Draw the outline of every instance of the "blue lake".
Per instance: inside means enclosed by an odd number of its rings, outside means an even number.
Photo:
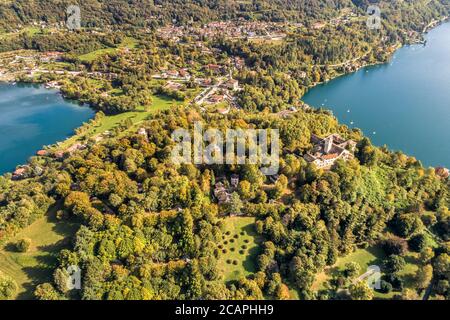
[[[386,145],[393,150],[399,150],[420,160],[426,166],[443,166],[450,167],[450,23],[446,23],[430,31],[426,38],[428,44],[407,46],[398,50],[388,64],[367,67],[353,73],[314,87],[301,99],[312,106],[331,109],[340,122],[352,127],[360,128],[376,145]]]
[[[55,90],[48,90],[41,86],[32,85],[0,83],[0,174],[14,170],[17,165],[26,163],[27,159],[44,146],[61,141],[72,135],[75,129],[94,116],[94,111],[87,107],[83,107],[74,102],[66,100]]]

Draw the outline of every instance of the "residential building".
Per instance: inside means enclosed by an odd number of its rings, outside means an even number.
[[[327,169],[331,167],[338,159],[342,159],[346,161],[354,158],[353,152],[356,146],[356,142],[352,140],[345,140],[341,138],[338,134],[333,134],[323,139],[315,135],[311,135],[311,141],[313,145],[313,148],[311,152],[307,153],[304,157],[305,160],[310,163],[314,163],[318,168]]]
[[[239,84],[238,80],[232,79],[227,80],[229,81],[224,82],[223,86],[227,89],[234,91],[240,90],[239,89]]]
[[[24,178],[27,172],[28,167],[22,166],[18,168],[13,172],[12,179],[15,180],[19,180]]]
[[[183,86],[183,84],[177,82],[169,81],[168,81],[164,88],[169,89],[175,91],[176,91],[180,90]]]
[[[75,144],[69,147],[66,151],[67,153],[72,154],[76,152],[77,151],[78,151],[82,150],[86,148],[86,145],[79,143],[75,143]]]
[[[167,72],[166,70],[166,74],[168,77],[177,78],[179,75],[179,71],[175,70],[168,70]]]
[[[449,169],[442,167],[438,167],[436,168],[435,169],[435,174],[441,178],[444,179],[448,179],[450,175]]]
[[[231,197],[230,193],[227,190],[222,182],[218,182],[215,186],[214,193],[214,195],[217,199],[219,204],[222,204],[227,203],[230,201]]]
[[[144,128],[140,128],[138,131],[138,135],[139,135],[143,136],[146,141],[148,141],[148,134],[146,129]]]
[[[215,74],[220,74],[224,73],[225,69],[224,66],[219,65],[215,64],[209,64],[205,66],[206,71],[207,70],[210,71]]]

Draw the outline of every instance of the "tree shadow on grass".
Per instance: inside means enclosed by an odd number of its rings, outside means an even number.
[[[368,247],[366,250],[374,256],[375,256],[375,259],[368,262],[368,266],[373,265],[380,266],[378,267],[382,268],[383,260],[386,256],[384,252],[380,247],[372,246],[373,247]]]
[[[245,271],[253,273],[256,271],[256,260],[261,251],[260,245],[262,241],[262,238],[258,236],[255,229],[255,225],[252,223],[249,224],[244,226],[243,225],[242,229],[245,233],[248,236],[253,237],[257,245],[253,247],[248,250],[245,260],[243,262],[243,266],[245,270]]]
[[[401,277],[402,277],[404,281],[406,286],[409,287],[413,286],[416,282],[416,273],[413,271],[409,271],[411,272],[402,275]],[[419,263],[418,259],[414,258],[416,257],[408,256],[406,256],[404,257],[406,264],[418,265]]]
[[[414,258],[416,257],[406,255],[405,257],[404,255],[405,262],[408,264],[413,264],[415,265],[419,263],[418,260],[419,259]]]
[[[407,273],[409,274],[404,274],[402,277],[406,287],[410,287],[414,285],[416,283],[416,279],[415,274],[411,273]]]
[[[56,216],[58,209],[59,205],[57,204],[50,208],[47,214],[46,218],[49,223],[53,223],[52,231],[59,235],[66,237],[73,236],[78,229],[80,225],[80,221],[78,221],[74,218],[67,219],[63,220],[58,220]]]
[[[18,295],[17,298],[19,300],[30,300],[34,299],[34,291],[38,285],[43,283],[52,281],[53,270],[50,265],[38,265],[33,267],[27,267],[23,268],[23,272],[25,272],[30,280],[22,285],[25,290]]]
[[[260,248],[257,246],[255,247],[254,247],[249,250],[247,255],[244,261],[243,262],[243,266],[245,270],[245,271],[253,273],[256,271],[256,261],[255,261],[257,257],[260,252]]]
[[[331,266],[324,269],[324,273],[330,278],[339,276],[339,268],[336,266]]]
[[[37,285],[47,282],[52,282],[54,270],[58,267],[58,255],[61,250],[69,247],[70,239],[66,238],[49,245],[41,246],[37,247],[40,254],[34,258],[37,264],[33,266],[23,268],[22,270],[27,276],[30,281],[24,284],[25,291],[18,295],[17,299],[25,300],[34,299],[34,291]]]
[[[245,226],[242,227],[242,231],[244,231],[246,235],[254,237],[258,236],[257,235],[255,228],[255,225],[251,223],[250,223]]]
[[[15,244],[12,242],[10,242],[5,245],[4,245],[3,249],[8,252],[15,253],[19,252],[18,251]]]
[[[58,255],[61,250],[70,247],[74,236],[79,227],[79,223],[70,220],[60,221],[56,218],[57,207],[55,206],[48,211],[46,218],[48,223],[53,223],[52,230],[55,234],[63,237],[62,239],[52,243],[38,246],[36,247],[38,254],[32,258],[36,260],[36,265],[22,268],[22,270],[30,280],[26,283],[22,284],[25,290],[18,295],[16,299],[23,300],[27,300],[34,299],[34,291],[37,285],[47,282],[52,282],[53,274],[54,271],[58,265]]]

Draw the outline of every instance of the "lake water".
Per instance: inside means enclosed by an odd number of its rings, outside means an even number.
[[[397,51],[390,63],[364,68],[352,74],[344,76],[314,87],[304,96],[303,101],[315,107],[323,107],[331,110],[341,123],[362,129],[365,135],[371,138],[373,143],[380,146],[386,144],[391,150],[400,150],[421,160],[424,165],[450,167],[450,23],[446,23],[430,31],[426,37],[428,41],[426,46],[420,45],[406,46]]]
[[[26,163],[27,159],[44,146],[61,141],[73,134],[75,128],[94,116],[94,111],[87,107],[81,107],[76,103],[66,100],[55,90],[48,90],[41,86],[19,84],[15,85],[0,82],[0,174],[14,170],[17,165]]]

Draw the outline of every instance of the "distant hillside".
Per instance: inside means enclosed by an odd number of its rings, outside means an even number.
[[[11,30],[17,29],[21,25],[42,21],[49,23],[63,22],[66,18],[66,7],[78,3],[81,9],[82,25],[89,27],[103,27],[107,25],[133,26],[140,27],[154,27],[171,23],[183,24],[242,18],[249,20],[282,21],[290,21],[303,22],[314,20],[326,20],[338,15],[342,9],[350,8],[364,13],[369,5],[376,3],[382,8],[382,15],[394,29],[409,29],[420,30],[432,20],[443,15],[449,15],[450,9],[450,2],[446,0],[416,0],[392,1],[370,0],[107,0],[18,0],[14,1],[6,0],[0,0],[0,29]]]
[[[15,1],[0,1],[0,24],[7,28],[19,24],[27,24],[34,21],[44,21],[52,23],[64,20],[67,6],[79,3],[82,13],[83,25],[100,27],[105,24],[126,24],[141,26],[169,23],[175,20],[180,23],[195,21],[203,22],[207,21],[242,17],[248,19],[278,20],[293,19],[303,19],[307,17],[322,17],[332,14],[337,9],[352,6],[351,0],[338,1],[334,0],[307,0],[303,1],[291,0],[258,0],[250,1],[228,0],[115,0],[104,1],[98,0],[68,1],[64,0],[19,0]]]

